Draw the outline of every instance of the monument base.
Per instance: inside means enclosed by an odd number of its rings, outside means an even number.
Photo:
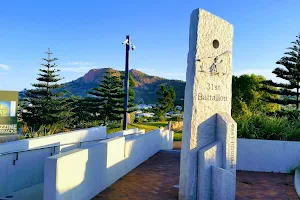
[[[236,124],[232,118],[226,114],[217,114],[216,141],[204,147],[198,151],[198,172],[197,189],[198,193],[197,195],[197,199],[202,200],[235,200],[236,180],[236,162],[235,158],[236,146]]]

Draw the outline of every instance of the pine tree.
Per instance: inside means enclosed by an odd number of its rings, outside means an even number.
[[[171,86],[168,90],[167,87],[163,84],[161,84],[159,89],[156,91],[157,97],[157,106],[154,110],[156,114],[159,118],[166,112],[170,111],[173,107],[174,109],[174,102],[176,98],[176,94],[174,89]]]
[[[299,101],[300,101],[299,97],[300,91],[299,92],[300,84],[299,86],[300,78],[300,33],[297,37],[296,41],[292,42],[293,46],[288,48],[290,51],[283,54],[288,55],[283,57],[275,63],[284,66],[284,68],[277,67],[272,73],[276,74],[276,76],[287,81],[289,83],[276,83],[270,80],[264,82],[263,89],[272,94],[277,94],[281,96],[281,99],[271,98],[267,98],[266,101],[283,105],[293,105],[297,111],[299,108]],[[278,88],[278,90],[274,90],[268,86],[273,86]]]
[[[97,120],[98,117],[97,114],[99,107],[99,102],[98,98],[94,97],[89,97],[83,98],[79,96],[71,96],[70,99],[71,103],[72,101],[72,106],[74,109],[75,116],[74,117],[74,121],[76,126],[82,126],[86,124],[87,123]]]
[[[35,89],[26,90],[26,101],[27,103],[25,109],[28,112],[23,112],[22,116],[25,123],[36,130],[43,126],[50,126],[55,124],[59,124],[64,127],[70,125],[72,119],[71,118],[74,113],[72,111],[70,102],[67,102],[67,99],[63,98],[65,92],[58,92],[58,89],[63,85],[58,83],[62,79],[58,73],[60,71],[57,66],[54,62],[58,60],[57,58],[50,58],[51,53],[49,48],[47,53],[49,58],[42,58],[47,64],[40,64],[44,67],[39,70],[39,75],[37,79],[38,83],[31,84]]]
[[[134,101],[135,101],[135,96],[134,87],[135,85],[134,80],[132,76],[133,75],[129,73],[129,89],[128,94],[129,92],[128,97],[129,97],[128,100],[128,110],[127,108],[128,113],[134,112],[136,109],[135,107],[136,105]],[[125,74],[124,76],[124,71],[121,71],[121,76],[120,76],[123,82],[124,82]]]
[[[122,118],[122,114],[124,109],[123,106],[123,102],[124,94],[122,90],[123,85],[121,79],[115,75],[115,71],[113,69],[109,68],[105,73],[103,77],[102,83],[100,83],[98,88],[94,88],[93,90],[88,93],[91,94],[98,98],[98,114],[97,112],[98,119],[101,119],[105,125],[112,121],[120,121]],[[94,101],[91,102],[95,105],[97,103]]]

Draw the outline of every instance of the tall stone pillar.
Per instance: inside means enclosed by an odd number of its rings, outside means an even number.
[[[224,20],[201,9],[197,9],[192,12],[190,22],[188,65],[186,73],[186,80],[184,109],[184,119],[181,158],[180,173],[179,200],[198,199],[212,199],[220,196],[213,191],[222,187],[222,181],[229,179],[235,184],[236,132],[236,125],[231,116],[232,82],[232,54],[233,32],[233,26]],[[220,180],[214,176],[217,174],[224,179]],[[232,199],[232,191],[230,197]],[[215,181],[215,185],[212,181]]]

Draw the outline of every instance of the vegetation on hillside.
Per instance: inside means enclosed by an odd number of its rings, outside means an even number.
[[[167,88],[168,87],[172,86],[174,89],[178,98],[175,101],[176,105],[182,103],[179,99],[184,97],[184,92],[185,82],[180,80],[171,80],[155,76],[149,75],[134,69],[133,69],[128,72],[132,78],[134,84],[133,89],[135,96],[134,101],[135,103],[154,104],[156,101],[156,92],[159,88],[161,84],[165,84]],[[92,69],[82,77],[81,77],[76,80],[66,83],[62,88],[62,90],[66,90],[70,92],[71,95],[80,96],[84,98],[87,96],[87,92],[94,88],[98,87],[102,80],[105,73],[109,68],[103,68],[99,69]],[[116,76],[120,76],[123,72],[122,71],[114,70]]]

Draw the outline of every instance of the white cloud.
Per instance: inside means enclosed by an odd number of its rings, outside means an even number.
[[[5,69],[3,70],[8,70],[10,67],[9,66],[4,64],[0,64],[0,68]]]
[[[69,62],[61,64],[62,67],[59,68],[63,71],[65,71],[79,73],[85,72],[85,73],[89,71],[91,69],[97,68],[97,66],[92,65],[95,64],[91,62],[77,61],[72,62],[74,61],[70,62]]]
[[[68,62],[61,65],[68,66],[75,66],[82,65],[80,66],[84,65],[83,66],[87,65],[91,65],[95,63],[90,62],[76,61],[74,62]]]
[[[280,83],[285,82],[283,79],[276,77],[276,75],[272,73],[273,69],[245,69],[247,70],[236,71],[238,72],[233,72],[234,75],[239,76],[245,74],[252,75],[250,74],[260,75],[264,76],[267,80],[272,80],[272,81]]]
[[[88,72],[89,70],[97,68],[97,66],[81,66],[79,67],[61,67],[60,70],[62,71],[77,72],[79,73],[84,72]]]

